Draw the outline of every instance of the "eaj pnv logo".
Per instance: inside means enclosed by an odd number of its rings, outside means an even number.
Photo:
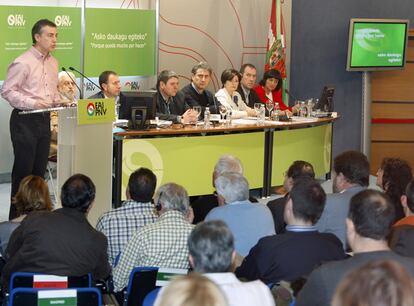
[[[95,107],[94,103],[90,102],[87,106],[87,113],[91,118],[94,115],[95,111]]]
[[[9,14],[7,18],[7,22],[10,27],[24,27],[26,22],[26,21],[23,14]]]
[[[87,105],[87,113],[89,117],[96,116],[94,117],[102,116],[106,115],[107,111],[107,109],[104,102],[89,102]]]

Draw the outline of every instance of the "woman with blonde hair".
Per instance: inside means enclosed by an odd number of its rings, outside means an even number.
[[[17,211],[18,217],[9,221],[0,223],[0,253],[3,254],[6,249],[10,237],[12,233],[20,224],[27,215],[28,214],[33,211],[43,210],[52,211],[52,203],[50,197],[48,186],[44,179],[38,176],[30,175],[24,178],[20,183],[18,191],[11,202],[15,205]]]
[[[165,289],[160,292],[160,295],[155,304],[157,306],[227,306],[228,304],[224,295],[220,288],[210,280],[208,278],[197,273],[190,273],[192,274],[177,277],[173,279],[169,285]]]

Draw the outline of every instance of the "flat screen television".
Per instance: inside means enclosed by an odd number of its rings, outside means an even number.
[[[348,48],[347,65],[346,69],[349,71],[367,71],[396,70],[404,68],[406,55],[408,31],[409,27],[409,20],[385,19],[364,19],[354,18],[350,20],[349,33]]]
[[[156,110],[156,90],[143,90],[141,91],[122,91],[120,94],[120,98],[119,119],[124,119],[129,120],[129,127],[133,129],[142,129],[145,125],[147,121],[155,118]]]

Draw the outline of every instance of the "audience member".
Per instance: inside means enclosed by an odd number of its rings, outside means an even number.
[[[257,71],[255,65],[248,63],[241,65],[240,71],[241,79],[237,91],[240,95],[243,101],[251,108],[253,108],[255,103],[262,103],[258,96],[254,88],[256,84]]]
[[[352,271],[346,275],[337,288],[331,306],[414,306],[414,299],[413,295],[414,289],[414,283],[412,278],[408,272],[398,263],[390,260],[376,260],[368,263]]]
[[[201,106],[202,110],[201,117],[203,117],[205,108],[208,107],[211,113],[218,113],[218,104],[214,96],[207,88],[210,82],[212,74],[212,67],[205,62],[201,62],[192,67],[191,73],[192,73],[191,79],[191,83],[183,87],[180,92],[184,95],[184,99],[185,103],[192,107],[197,106]]]
[[[206,217],[205,221],[214,220],[223,220],[230,228],[235,238],[235,247],[237,252],[242,256],[246,256],[250,250],[257,242],[261,238],[266,236],[275,234],[273,218],[270,211],[266,206],[259,204],[254,204],[249,201],[249,186],[247,180],[240,173],[234,173],[228,172],[222,174],[216,178],[214,183],[217,191],[219,206],[210,211]]]
[[[323,265],[312,272],[306,283],[300,292],[295,305],[300,306],[304,305],[309,306],[329,306],[337,286],[346,273],[367,263],[377,259],[389,259],[399,262],[409,272],[411,276],[414,276],[414,259],[398,255],[390,250],[387,243],[387,237],[395,217],[395,208],[386,195],[381,192],[373,190],[364,190],[352,197],[346,222],[347,228],[347,236],[349,244],[354,253],[353,257],[340,261],[331,262]]]
[[[306,178],[294,181],[295,183],[289,194],[284,213],[286,224],[287,222],[286,233],[262,238],[257,245],[252,248],[249,254],[244,260],[242,264],[236,271],[236,275],[250,280],[260,279],[265,283],[271,283],[275,284],[283,280],[291,282],[309,274],[314,268],[327,261],[344,259],[345,255],[340,240],[334,235],[330,233],[319,233],[314,225],[319,218],[324,208],[326,197],[325,193],[319,183],[312,179]]]
[[[259,98],[262,103],[266,103],[270,102],[275,105],[277,102],[279,106],[280,114],[286,114],[290,117],[294,113],[296,112],[296,109],[285,105],[282,98],[283,96],[282,91],[283,93],[283,82],[282,77],[279,71],[275,69],[270,69],[263,74],[263,78],[259,83],[254,89],[256,92]]]
[[[127,200],[123,202],[121,207],[109,211],[103,214],[98,220],[96,229],[104,234],[108,240],[108,258],[111,265],[114,266],[117,257],[123,250],[125,246],[135,232],[142,227],[148,224],[156,221],[157,217],[154,206],[151,202],[155,191],[157,179],[153,172],[146,168],[139,168],[131,174],[126,191],[126,196]]]
[[[147,225],[139,229],[128,242],[124,250],[121,255],[118,265],[113,269],[113,276],[115,291],[120,291],[127,285],[130,274],[134,267],[141,266],[152,266],[170,268],[179,268],[184,269],[189,268],[188,257],[187,238],[194,226],[190,224],[193,220],[187,220],[190,211],[187,191],[181,186],[173,183],[169,183],[160,187],[158,192],[157,207],[160,216],[156,222]]]
[[[230,272],[236,256],[234,245],[234,238],[228,226],[221,220],[205,222],[198,224],[191,233],[188,239],[189,256],[189,260],[192,267],[197,273],[202,273],[218,285],[222,289],[226,296],[230,306],[259,305],[263,306],[268,305],[274,305],[274,301],[268,288],[261,281],[245,282],[240,282],[233,273]]]
[[[196,273],[192,273],[187,275],[175,277],[160,293],[154,305],[157,306],[227,306],[229,305],[223,293],[219,287],[206,277]]]
[[[286,203],[288,199],[289,193],[293,186],[294,182],[298,179],[306,177],[314,179],[315,177],[313,166],[309,163],[305,161],[297,160],[291,165],[285,173],[284,178],[284,182],[283,186],[286,192],[285,196],[268,202],[267,205],[272,213],[275,225],[275,229],[277,234],[286,232],[285,231],[286,224],[284,220],[284,210]]]
[[[316,226],[319,232],[327,232],[335,234],[341,241],[346,250],[346,226],[345,222],[349,207],[351,197],[363,190],[368,186],[369,180],[369,163],[367,157],[362,153],[355,151],[347,151],[338,155],[334,160],[332,175],[333,194],[328,194],[326,204],[323,212]]]
[[[95,186],[88,176],[80,174],[75,174],[64,183],[61,190],[61,198],[62,208],[51,212],[45,211],[38,211],[30,213],[22,222],[20,226],[12,233],[6,252],[6,264],[2,273],[3,285],[7,283],[11,273],[18,271],[35,272],[67,276],[79,276],[91,273],[94,279],[105,279],[110,272],[107,255],[107,239],[103,234],[95,230],[89,223],[87,219],[87,214],[92,207],[95,196]]]
[[[29,175],[21,181],[17,192],[12,201],[12,203],[16,208],[18,217],[14,219],[0,223],[0,255],[4,255],[8,244],[9,239],[12,233],[20,224],[28,214],[34,211],[44,210],[51,211],[52,209],[52,205],[47,184],[44,179],[38,176]]]
[[[406,186],[410,182],[413,177],[411,168],[409,164],[404,160],[397,158],[384,158],[382,162],[380,167],[377,172],[377,180],[376,185],[383,189],[385,193],[389,196],[396,209],[396,221],[397,221],[404,217],[404,212],[400,202],[401,198],[405,191]]]
[[[389,240],[389,244],[391,249],[397,253],[404,256],[414,257],[414,243],[413,245],[414,237],[414,178],[408,184],[406,188],[405,194],[401,196],[401,203],[404,211],[405,217],[401,219],[394,224],[392,228]]]
[[[170,70],[163,70],[158,76],[157,84],[156,85],[157,91],[156,114],[161,120],[169,120],[175,123],[189,123],[197,121],[197,115],[189,106],[185,101],[185,97],[183,93],[178,91],[179,83],[179,79],[177,74]]]
[[[241,77],[240,73],[234,69],[227,69],[223,71],[221,77],[222,87],[215,95],[219,102],[228,109],[232,111],[232,118],[242,118],[250,116],[256,116],[256,111],[245,104],[237,90]]]
[[[88,98],[92,99],[113,98],[117,99],[119,96],[121,89],[121,85],[119,77],[117,73],[113,71],[103,71],[99,76],[99,87],[100,85],[101,89],[102,90]]]

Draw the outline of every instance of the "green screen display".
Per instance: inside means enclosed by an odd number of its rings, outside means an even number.
[[[403,67],[405,60],[406,39],[407,29],[407,23],[367,22],[354,22],[351,32],[350,68],[367,67],[367,68],[384,67]]]

